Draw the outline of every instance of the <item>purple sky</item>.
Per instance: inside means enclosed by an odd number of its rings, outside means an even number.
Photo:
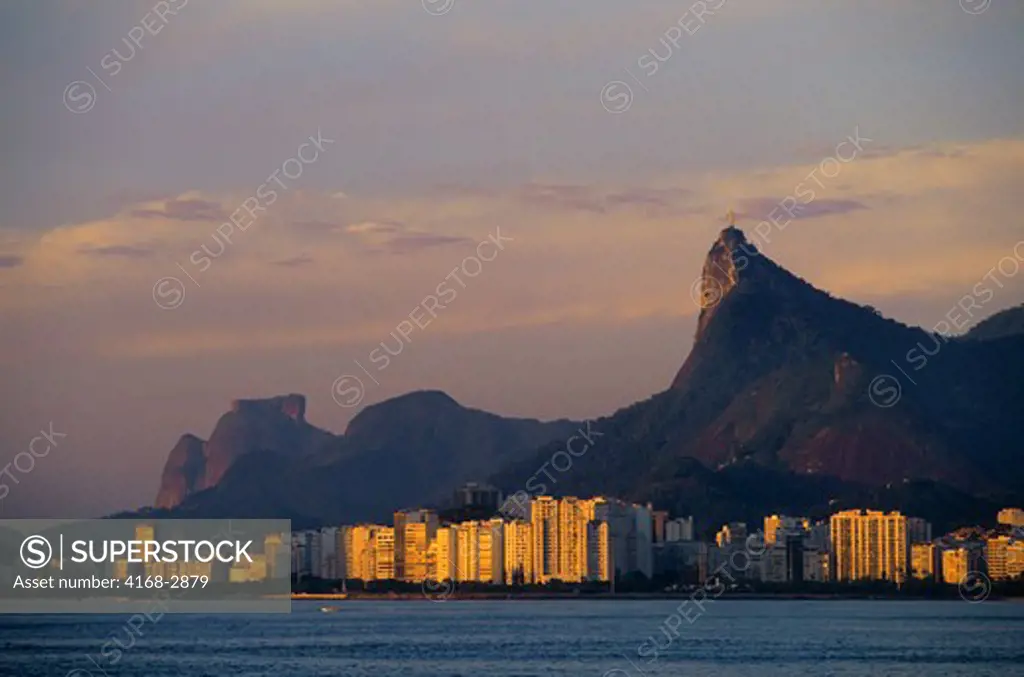
[[[0,467],[12,462],[49,423],[66,437],[27,472],[13,468],[0,516],[89,516],[152,502],[166,454],[182,432],[205,436],[233,398],[305,392],[312,422],[339,432],[359,408],[336,405],[338,377],[356,374],[365,382],[365,405],[417,388],[441,388],[465,404],[505,414],[546,418],[602,415],[665,388],[689,349],[697,310],[688,291],[730,208],[750,237],[785,197],[813,193],[787,226],[761,225],[763,251],[810,282],[910,323],[933,326],[1023,239],[1020,223],[1024,161],[1024,5],[1014,2],[927,0],[814,3],[798,0],[708,0],[702,24],[686,1],[518,0],[511,2],[383,0],[37,1],[0,6],[0,67],[4,88],[0,189]],[[1000,290],[971,322],[1024,300],[1024,278],[1004,263]],[[403,350],[380,370],[380,345],[404,330]]]

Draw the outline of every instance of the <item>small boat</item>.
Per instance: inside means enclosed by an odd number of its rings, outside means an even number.
[[[326,605],[319,608],[320,612],[325,613],[336,613],[341,609],[337,606],[330,605]]]

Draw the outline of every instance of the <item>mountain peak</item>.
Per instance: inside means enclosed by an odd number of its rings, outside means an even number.
[[[305,422],[306,399],[304,395],[292,393],[291,394],[261,399],[237,399],[232,401],[231,406],[232,412],[261,414],[270,411],[277,411],[298,422]]]
[[[716,244],[726,247],[732,251],[743,245],[749,244],[743,230],[731,225],[721,231],[717,240]]]
[[[698,338],[704,333],[720,303],[740,282],[742,273],[750,263],[750,258],[757,255],[757,250],[747,239],[743,231],[733,226],[723,229],[709,251],[703,267],[701,276],[692,289],[692,294],[700,309],[697,332]]]

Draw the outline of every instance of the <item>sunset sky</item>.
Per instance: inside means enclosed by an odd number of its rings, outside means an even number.
[[[707,0],[715,12],[696,20],[687,0],[262,0],[36,1],[0,5],[0,71],[4,86],[0,202],[0,468],[49,425],[67,436],[28,472],[15,471],[0,516],[91,516],[152,503],[166,454],[184,431],[206,437],[233,398],[304,392],[311,422],[339,433],[358,409],[336,405],[331,386],[343,374],[363,377],[366,405],[414,389],[443,389],[468,407],[539,418],[599,416],[666,388],[690,348],[697,311],[689,290],[730,208],[751,238],[758,223],[801,184],[814,185],[815,197],[785,229],[772,228],[762,250],[810,283],[906,322],[931,327],[1024,239],[1024,5],[1014,0],[833,0]],[[374,385],[361,370],[374,350],[461,262],[497,231],[510,240],[465,283],[425,329],[417,327]],[[263,185],[277,193],[205,267],[196,251],[222,249],[213,234]],[[1024,301],[1024,277],[1007,264],[985,316]],[[847,163],[826,160],[853,134],[867,140]]]

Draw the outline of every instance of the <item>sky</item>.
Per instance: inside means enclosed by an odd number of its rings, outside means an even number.
[[[1008,0],[920,0],[811,3],[799,0],[571,0],[165,0],[25,0],[0,4],[0,78],[4,91],[0,140],[0,465],[0,517],[88,517],[152,503],[167,452],[185,431],[206,437],[232,399],[304,392],[310,422],[338,433],[362,407],[414,389],[443,389],[464,405],[510,415],[546,418],[601,416],[666,388],[690,349],[698,309],[690,293],[708,249],[734,209],[737,223],[772,258],[813,284],[907,323],[933,327],[986,275],[995,292],[961,327],[1024,301],[1021,177],[1024,169],[1024,5]],[[801,196],[791,219],[776,207],[789,196]]]

